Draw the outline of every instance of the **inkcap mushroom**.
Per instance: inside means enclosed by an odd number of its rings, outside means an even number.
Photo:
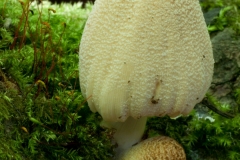
[[[211,43],[200,5],[198,0],[96,0],[94,7],[88,18],[81,40],[79,57],[80,81],[81,90],[84,97],[87,98],[89,107],[93,112],[97,112],[102,116],[105,126],[117,129],[114,137],[118,145],[118,153],[130,147],[141,139],[144,129],[147,117],[168,115],[173,118],[182,115],[188,115],[195,105],[201,101],[210,85],[212,78],[214,62]]]

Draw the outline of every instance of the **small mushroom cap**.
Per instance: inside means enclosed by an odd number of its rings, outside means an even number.
[[[134,146],[124,153],[119,159],[122,160],[186,160],[186,156],[184,150],[180,144],[178,142],[171,138],[164,136],[159,136],[151,138],[145,140]]]
[[[123,122],[129,117],[136,119],[145,116],[162,116],[167,115],[174,117],[181,115],[186,115],[192,110],[196,103],[201,101],[210,85],[212,78],[214,62],[211,43],[201,9],[198,0],[97,0],[85,26],[80,46],[80,80],[81,90],[83,94],[88,100],[89,106],[93,112],[99,112],[105,121],[118,122]]]

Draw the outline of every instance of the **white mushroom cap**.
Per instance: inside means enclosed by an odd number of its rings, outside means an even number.
[[[201,101],[210,85],[212,78],[214,63],[211,44],[201,9],[198,0],[97,0],[86,24],[82,38],[80,48],[80,80],[81,90],[83,94],[88,100],[88,105],[93,112],[99,112],[105,121],[112,122],[125,122],[130,116],[137,120],[141,117],[158,116],[168,115],[174,117],[181,115],[186,115],[192,110],[196,103]],[[130,129],[130,127],[126,127],[126,131]]]
[[[88,101],[91,110],[99,112],[106,121],[124,121],[130,116],[137,118],[144,116],[162,116],[166,114],[174,117],[180,114],[188,114],[192,109],[196,103],[200,102],[210,85],[213,72],[213,60],[212,49],[209,37],[198,0],[150,0],[146,1],[140,0],[97,0],[92,12],[87,22],[82,39],[80,47],[80,80],[82,93],[86,97],[92,96]]]
[[[151,138],[150,138],[143,141],[136,145],[131,148],[118,159],[120,160],[186,160],[186,156],[184,150],[180,144],[178,142],[171,138],[164,136],[159,136]]]

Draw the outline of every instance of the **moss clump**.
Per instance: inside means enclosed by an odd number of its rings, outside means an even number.
[[[0,159],[64,159],[68,160],[87,159],[91,160],[100,159],[111,159],[112,155],[112,148],[108,131],[102,129],[99,124],[101,117],[97,114],[93,114],[86,105],[86,101],[82,96],[79,88],[78,69],[78,50],[79,42],[84,25],[91,7],[89,4],[86,9],[81,9],[80,3],[73,6],[69,4],[51,5],[45,1],[39,4],[35,2],[27,0],[23,1],[9,0],[4,0],[0,2],[0,102],[0,138],[1,142],[0,151]]]
[[[204,11],[206,12],[216,8],[220,8],[218,16],[216,16],[209,26],[208,27],[209,32],[221,31],[225,28],[229,27],[236,31],[237,34],[240,34],[240,10],[239,12],[240,1],[236,0],[203,0],[201,3],[201,5]]]
[[[226,118],[210,110],[203,104],[198,104],[195,109],[190,116],[186,117],[181,117],[176,120],[168,117],[158,118],[152,118],[148,120],[147,126],[146,137],[150,137],[154,135],[166,135],[171,137],[175,139],[184,146],[188,159],[198,160],[207,159],[216,159],[220,160],[229,159],[231,160],[240,159],[239,148],[240,150],[240,134],[239,129],[240,115],[239,110],[236,110],[225,104],[221,104],[216,98],[211,96],[208,93],[206,99],[212,104],[220,110],[229,113],[234,112],[234,118]],[[235,100],[238,101],[239,99],[239,92],[235,95],[237,96]]]

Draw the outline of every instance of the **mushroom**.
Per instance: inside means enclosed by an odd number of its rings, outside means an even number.
[[[182,147],[178,142],[173,139],[169,137],[163,136],[155,136],[157,137],[150,138],[145,140],[134,146],[127,151],[123,154],[121,156],[119,159],[120,160],[186,160],[186,155],[183,148]]]
[[[147,117],[168,115],[172,118],[183,115],[188,115],[195,105],[202,100],[211,83],[214,63],[211,42],[200,6],[198,0],[96,0],[94,7],[88,18],[81,40],[79,57],[80,81],[81,91],[84,97],[87,98],[89,106],[92,112],[97,112],[102,116],[105,126],[117,129],[114,137],[118,145],[118,152],[125,150],[140,140],[143,134]]]

